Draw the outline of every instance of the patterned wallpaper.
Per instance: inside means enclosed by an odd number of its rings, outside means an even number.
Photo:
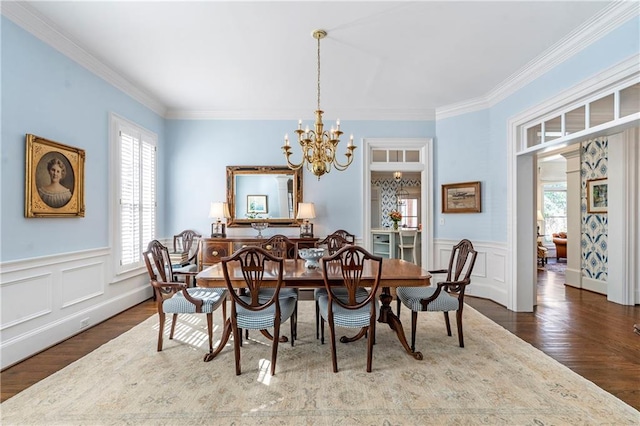
[[[382,227],[387,228],[392,226],[393,224],[389,217],[389,213],[396,208],[396,201],[395,194],[400,185],[395,179],[372,179],[371,184],[373,186],[378,186],[380,190],[381,222]],[[412,187],[420,187],[421,184],[419,179],[406,179],[404,178],[400,181],[403,188]]]
[[[592,179],[605,178],[608,173],[608,139],[595,139],[582,143],[581,160],[581,216],[582,220],[581,253],[581,267],[583,276],[607,282],[608,274],[608,251],[607,247],[608,231],[608,217],[606,213],[587,213],[587,181]]]

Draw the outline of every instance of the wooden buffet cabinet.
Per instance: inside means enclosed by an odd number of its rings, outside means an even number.
[[[220,262],[221,258],[232,254],[233,252],[246,245],[256,245],[265,242],[269,238],[235,237],[228,237],[224,238],[202,238],[199,242],[198,258],[197,262],[200,270],[212,265]],[[319,238],[310,238],[288,237],[292,241],[298,245],[298,248],[310,248],[314,247]],[[295,253],[291,253],[289,257],[295,257]]]

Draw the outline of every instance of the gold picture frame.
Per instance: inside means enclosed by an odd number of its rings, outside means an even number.
[[[481,212],[481,185],[478,180],[473,182],[467,182],[451,184],[442,184],[442,213],[477,213]]]
[[[25,200],[25,208],[24,213],[26,218],[49,217],[85,217],[84,190],[84,173],[85,151],[31,134],[26,134]]]
[[[607,213],[608,205],[608,178],[600,178],[598,179],[587,180],[587,213]]]

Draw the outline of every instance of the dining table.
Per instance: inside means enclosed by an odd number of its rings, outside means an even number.
[[[388,324],[407,353],[417,360],[423,360],[422,352],[412,350],[408,344],[400,318],[392,312],[391,303],[393,299],[390,288],[409,286],[429,286],[431,277],[428,271],[417,265],[401,259],[393,259],[383,258],[382,263],[382,271],[380,279],[380,309],[377,322]],[[302,289],[324,288],[324,270],[322,266],[318,268],[308,268],[304,259],[284,259],[284,266],[282,287],[288,287]],[[196,276],[196,285],[200,287],[227,287],[221,263],[217,263],[200,271]],[[228,263],[229,275],[233,288],[242,288],[246,286],[243,274],[238,262]],[[216,347],[214,351],[205,355],[204,361],[209,361],[215,358],[226,345],[231,333],[230,319],[226,319],[220,344]],[[373,284],[375,277],[375,271],[370,262],[366,262],[362,275],[361,285],[367,287]],[[330,285],[341,285],[343,280],[340,267],[333,267],[328,265],[328,281]],[[277,278],[277,270],[272,271],[266,270],[263,279],[267,285],[271,280],[276,286]]]

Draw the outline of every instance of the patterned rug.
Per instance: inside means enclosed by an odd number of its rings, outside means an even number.
[[[638,424],[639,412],[560,364],[467,306],[464,312],[465,348],[459,348],[457,336],[447,337],[442,314],[428,313],[419,315],[418,348],[424,355],[424,360],[418,361],[407,355],[387,325],[381,323],[377,329],[372,373],[366,373],[365,340],[338,346],[338,373],[332,372],[329,342],[322,346],[315,338],[313,301],[300,301],[298,339],[295,346],[280,344],[275,376],[269,376],[270,343],[255,331],[242,347],[242,375],[235,376],[233,349],[229,346],[209,364],[202,361],[206,345],[204,316],[183,315],[178,323],[176,340],[165,339],[164,351],[156,352],[157,316],[152,317],[69,366],[0,404],[3,425],[357,425],[451,425],[468,424],[513,425]],[[404,308],[402,319],[409,334],[409,313]],[[213,319],[220,325],[220,312]],[[288,323],[282,330],[288,334]]]
[[[556,273],[560,273],[564,274],[566,271],[567,264],[565,263],[549,263],[544,266],[545,270]]]

